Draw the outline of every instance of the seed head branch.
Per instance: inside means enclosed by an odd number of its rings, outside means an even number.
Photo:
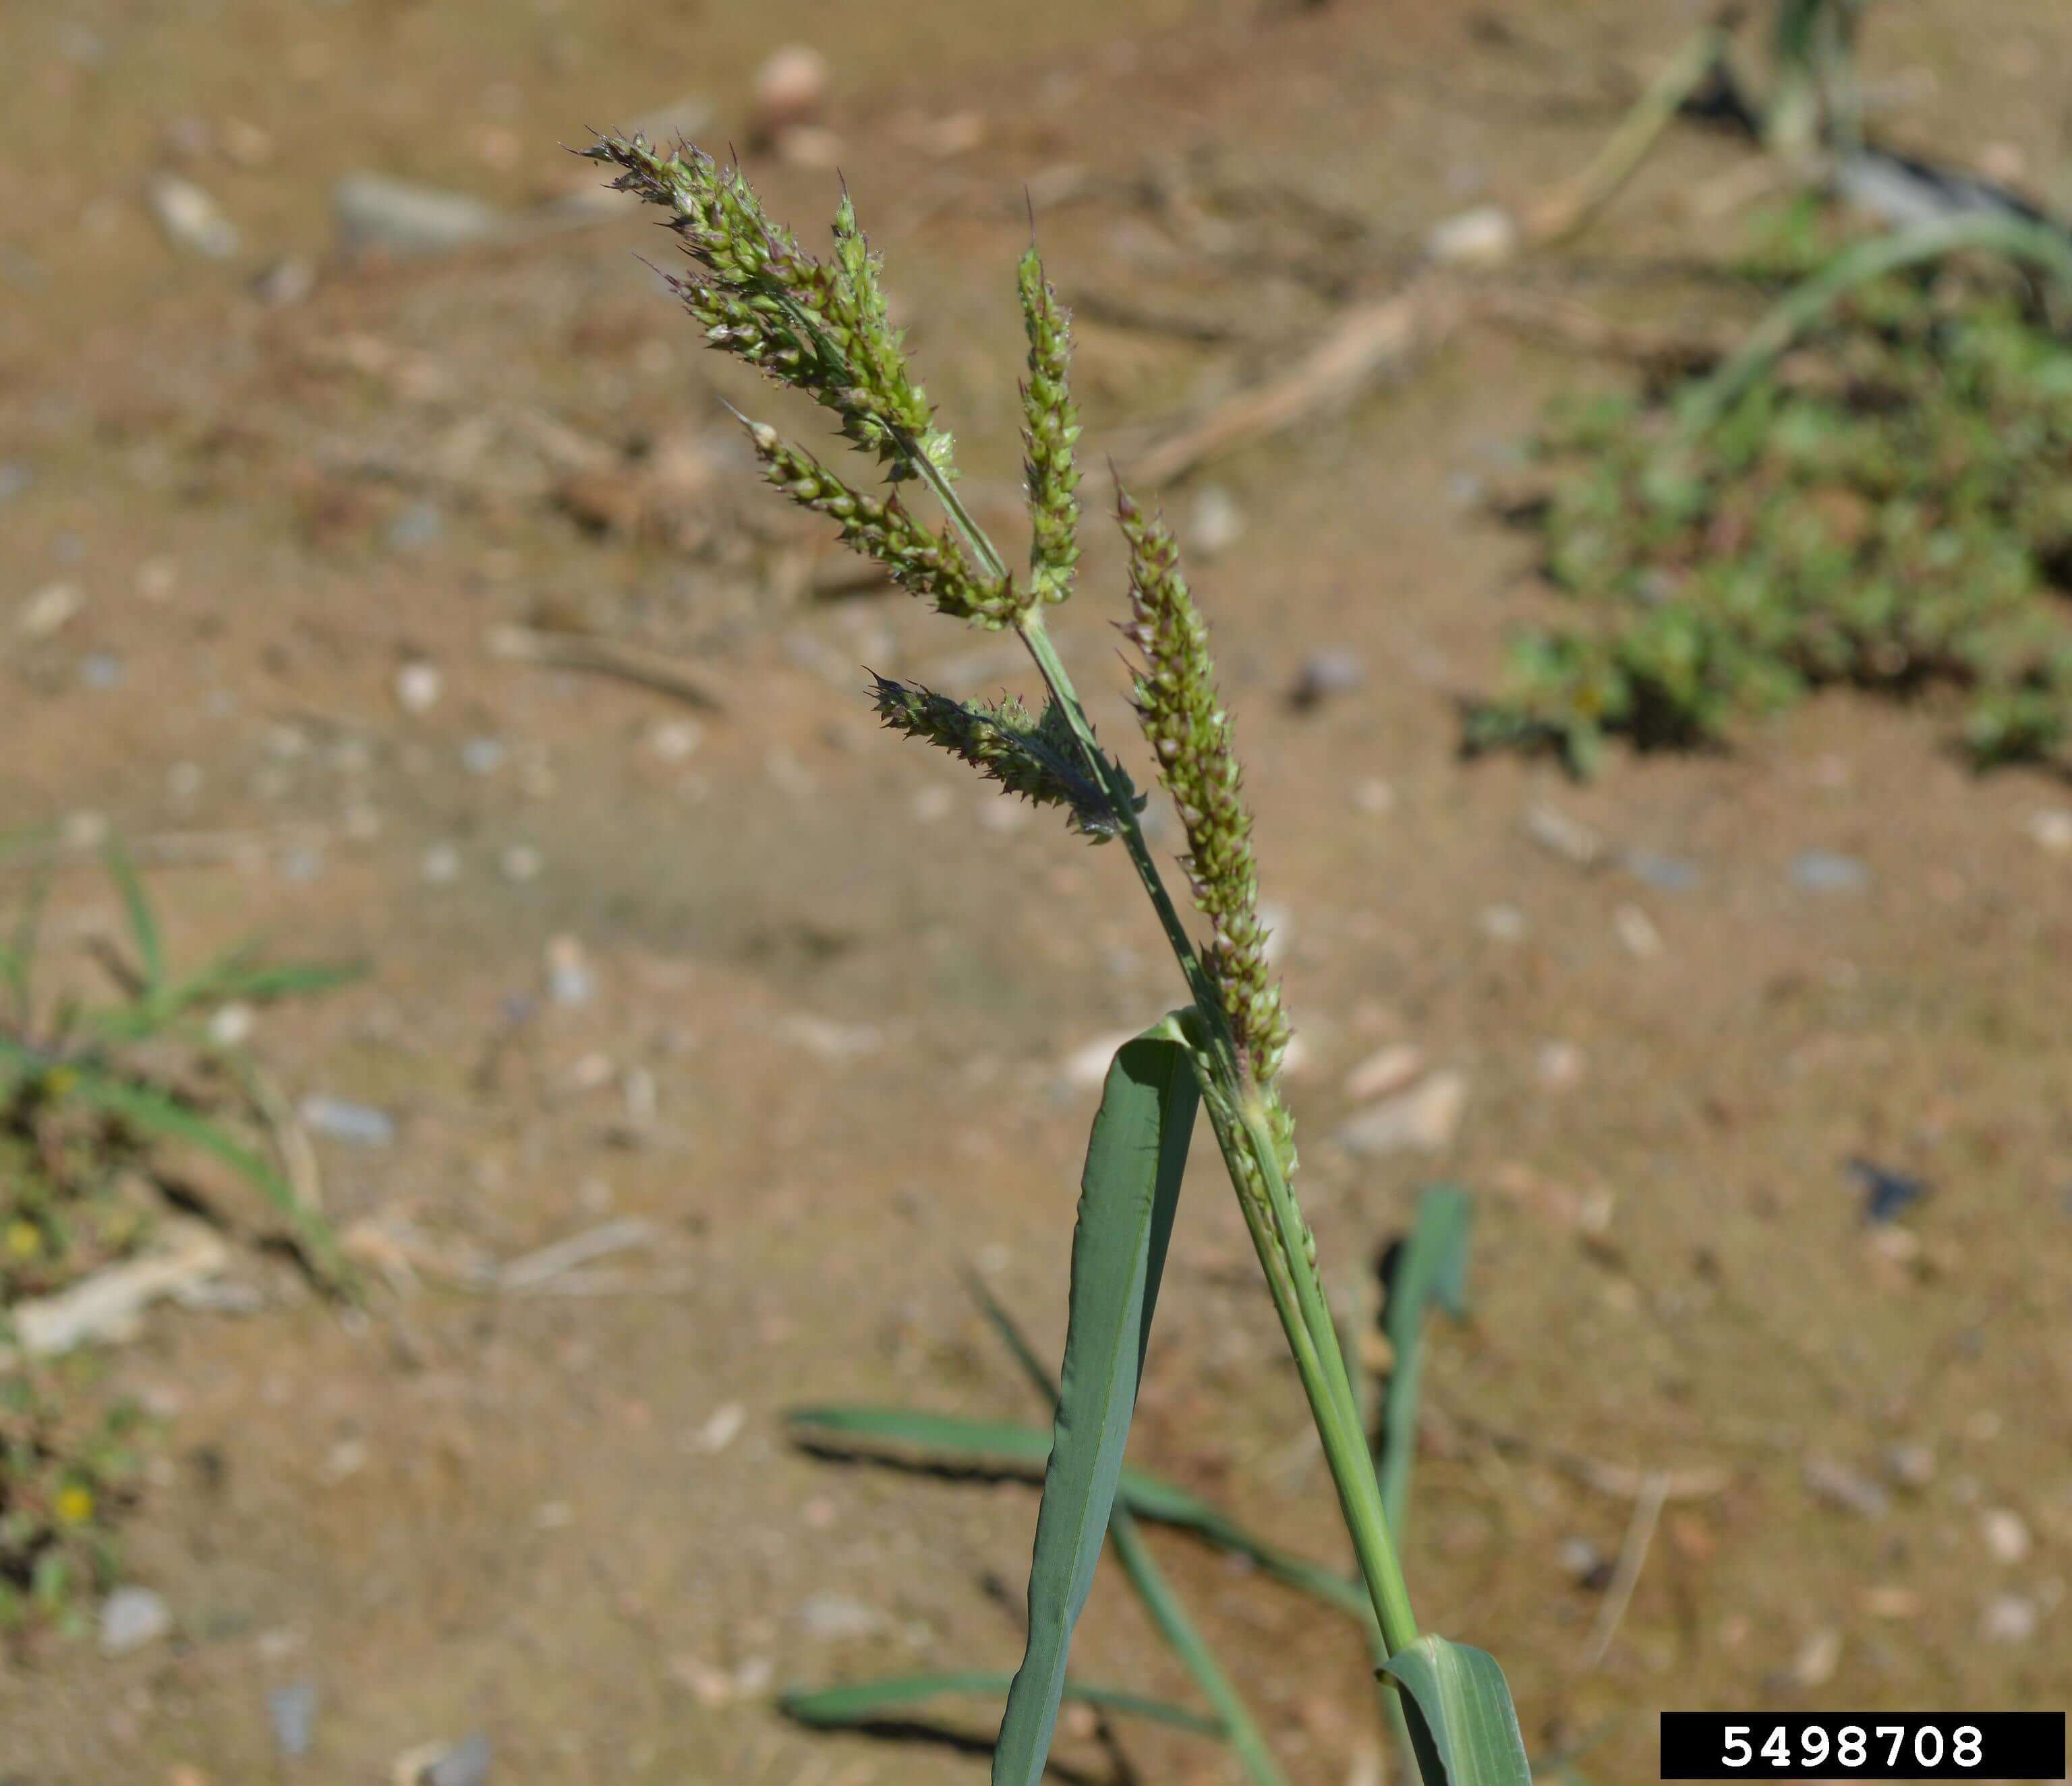
[[[931,533],[893,493],[882,497],[854,489],[809,454],[785,442],[767,424],[748,423],[752,445],[768,482],[799,505],[837,521],[842,544],[878,563],[896,584],[929,601],[939,612],[997,629],[1011,625],[1027,604],[1026,591],[1017,589],[1009,579],[987,578],[974,569],[953,531]]]
[[[1110,840],[1122,826],[1104,792],[1082,768],[1080,748],[1056,700],[1047,701],[1040,718],[1032,718],[1021,700],[1009,696],[993,703],[964,703],[923,688],[878,676],[871,691],[878,712],[888,728],[936,744],[974,766],[1009,791],[1038,805],[1067,807],[1075,829],[1096,843]],[[1142,809],[1145,797],[1135,792],[1124,771],[1110,758],[1108,763],[1133,813]]]

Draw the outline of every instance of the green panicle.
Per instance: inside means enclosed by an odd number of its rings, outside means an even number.
[[[808,454],[787,443],[768,425],[749,423],[749,434],[767,481],[799,505],[837,520],[842,544],[878,563],[895,583],[931,602],[939,612],[996,629],[1009,627],[1027,605],[1027,597],[1007,579],[988,579],[974,570],[962,545],[948,528],[935,535],[912,516],[895,494],[882,497],[855,490]]]
[[[1120,822],[1099,786],[1082,769],[1079,747],[1055,700],[1047,702],[1040,718],[1032,720],[1023,702],[1011,696],[993,703],[963,703],[931,690],[878,676],[871,691],[879,715],[888,727],[945,748],[1016,794],[1037,805],[1067,807],[1075,829],[1096,842],[1106,842],[1117,833]],[[1136,794],[1119,765],[1111,765],[1135,813],[1142,811],[1145,796]]]
[[[1024,414],[1025,471],[1032,527],[1031,579],[1042,601],[1060,603],[1071,595],[1079,554],[1077,488],[1080,479],[1072,451],[1081,430],[1067,383],[1071,348],[1070,317],[1043,277],[1041,261],[1033,246],[1019,263],[1018,283],[1029,346],[1029,381],[1021,388]]]
[[[586,154],[621,170],[613,186],[665,209],[698,274],[668,282],[690,314],[705,327],[709,344],[754,365],[774,382],[805,392],[840,416],[845,436],[877,455],[894,479],[910,474],[908,450],[919,453],[946,476],[951,475],[951,437],[934,427],[931,407],[906,364],[899,335],[889,324],[877,270],[845,196],[837,226],[837,261],[831,266],[804,253],[790,230],[769,217],[742,174],[687,144],[664,156],[638,136],[602,138]]]
[[[1197,906],[1214,926],[1202,962],[1217,990],[1242,1066],[1260,1090],[1272,1092],[1290,1035],[1276,983],[1269,977],[1265,947],[1268,932],[1258,912],[1256,870],[1230,722],[1217,695],[1205,626],[1179,570],[1177,545],[1162,521],[1148,517],[1124,494],[1119,512],[1130,555],[1133,619],[1123,630],[1145,658],[1134,684],[1137,711],[1184,826],[1189,847],[1184,862]]]

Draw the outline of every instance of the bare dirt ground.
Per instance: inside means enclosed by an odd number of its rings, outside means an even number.
[[[816,1736],[787,1726],[770,1689],[931,1665],[1010,1665],[1034,1498],[1018,1486],[834,1468],[795,1452],[779,1422],[787,1405],[833,1398],[1026,1417],[1026,1394],[960,1288],[972,1259],[1048,1344],[1060,1328],[1077,1162],[1092,1088],[1060,1063],[1174,998],[1154,928],[1112,855],[875,734],[861,665],[967,692],[1021,685],[997,644],[882,594],[816,599],[831,544],[763,501],[717,398],[776,407],[709,363],[638,258],[668,245],[637,219],[386,266],[322,261],[306,302],[269,307],[245,279],[276,254],[327,255],[330,182],[356,167],[415,176],[518,205],[576,189],[592,171],[560,154],[587,125],[634,117],[691,90],[740,131],[750,72],[775,43],[818,43],[834,68],[840,166],[885,253],[931,392],[963,440],[978,496],[1012,520],[1019,347],[1010,267],[1025,240],[1024,183],[1054,277],[1082,312],[1081,401],[1095,461],[1128,430],[1213,400],[1388,290],[1437,220],[1490,198],[1523,202],[1581,163],[1689,22],[1678,8],[109,4],[0,19],[0,62],[13,71],[0,215],[0,600],[7,605],[0,816],[11,827],[98,813],[136,843],[177,949],[258,933],[296,955],[364,956],[363,985],[261,1021],[269,1060],[298,1095],[321,1093],[389,1112],[385,1148],[323,1142],[330,1212],[418,1261],[365,1318],[263,1277],[273,1306],[159,1317],[116,1360],[166,1417],[125,1567],[165,1595],[174,1637],[114,1662],[90,1643],[31,1644],[0,1661],[0,1779],[380,1781],[416,1744],[489,1735],[498,1781],[972,1780],[984,1761],[944,1743]],[[1478,1192],[1474,1316],[1438,1331],[1409,1544],[1427,1623],[1497,1651],[1536,1754],[1585,1744],[1596,1780],[1651,1778],[1663,1706],[2037,1706],[2072,1681],[2072,1128],[2064,1024],[2068,864],[2029,833],[2063,788],[2033,775],[1975,779],[1922,713],[1832,696],[1729,755],[1617,758],[1587,789],[1549,767],[1458,757],[1454,698],[1486,681],[1531,566],[1478,495],[1509,463],[1542,397],[1627,375],[1483,326],[1462,332],[1412,377],[1166,493],[1185,537],[1249,763],[1268,898],[1285,912],[1305,1187],[1322,1254],[1349,1294],[1424,1180],[1445,1175]],[[1182,1220],[1133,1453],[1305,1549],[1334,1555],[1334,1512],[1241,1226],[1212,1158],[1201,1163]],[[1956,159],[2025,167],[2042,196],[2072,199],[2062,7],[1997,3],[1881,9],[1869,35],[1892,131]],[[1160,1545],[1304,1785],[1374,1777],[1383,1742],[1359,1643],[1304,1604],[1186,1544]],[[1745,153],[1724,138],[1675,134],[1604,225],[1516,278],[1634,318],[1675,323],[1720,301],[1665,275],[1739,224],[1690,198]],[[1457,1138],[1439,1155],[1356,1158],[1330,1139],[1348,1070],[1392,1042],[1465,1077]],[[511,1257],[617,1217],[651,1224],[608,1294],[486,1297],[426,1261]],[[491,655],[497,627],[545,625],[637,645],[688,665],[725,710]],[[1601,1662],[1585,1669],[1600,1597],[1576,1578],[1581,1545],[1618,1553],[1644,1471],[1696,1479],[1673,1500]],[[1100,525],[1059,630],[1118,743],[1117,557]],[[1089,1675],[1183,1697],[1186,1683],[1112,1582],[1082,1628]],[[214,263],[169,247],[142,200],[156,170],[183,164],[243,233],[236,257]],[[1867,1226],[1852,1155],[1919,1173],[1935,1187],[1900,1230]],[[56,935],[76,958],[119,915],[84,855],[60,880]],[[779,212],[816,236],[834,175],[751,155]],[[1178,1736],[1125,1738],[1141,1778],[1229,1777],[1215,1751]],[[1286,698],[1314,652],[1350,654],[1359,689],[1299,711]],[[1526,821],[1550,804],[1608,841],[1596,866],[1536,844]],[[307,1755],[277,1754],[269,1689],[314,1683]],[[54,581],[80,611],[51,638],[25,637],[14,608]],[[550,940],[578,939],[595,983],[586,1000],[547,989]],[[1793,866],[1808,850],[1860,863],[1860,883],[1822,890]],[[429,665],[438,698],[399,703],[400,670]]]

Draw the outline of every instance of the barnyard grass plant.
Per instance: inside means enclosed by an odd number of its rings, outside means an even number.
[[[688,262],[668,282],[710,344],[830,411],[865,473],[850,479],[763,422],[743,419],[755,457],[779,493],[836,523],[841,541],[946,615],[1019,638],[1048,690],[1042,710],[963,703],[881,677],[869,692],[887,727],[948,750],[1025,800],[1062,809],[1076,832],[1124,852],[1167,937],[1186,986],[1186,1002],[1114,1057],[1089,1144],[1075,1234],[1067,1344],[1031,1567],[1028,1648],[1009,1691],[992,1768],[996,1786],[1034,1786],[1042,1773],[1066,1681],[1069,1641],[1107,1536],[1182,1173],[1198,1107],[1206,1107],[1318,1430],[1371,1613],[1383,1679],[1400,1694],[1427,1786],[1526,1786],[1530,1772],[1502,1672],[1485,1652],[1419,1633],[1359,1412],[1295,1189],[1295,1127],[1281,1088],[1289,1026],[1268,964],[1240,764],[1198,609],[1164,521],[1121,495],[1117,511],[1130,566],[1126,636],[1137,650],[1133,705],[1184,832],[1186,883],[1210,935],[1198,947],[1180,914],[1139,822],[1143,799],[1096,734],[1046,628],[1046,611],[1074,594],[1079,553],[1079,419],[1070,392],[1071,323],[1033,246],[1018,269],[1029,366],[1021,391],[1030,549],[1018,569],[978,525],[959,496],[957,458],[890,321],[880,269],[845,192],[834,219],[832,257],[817,259],[767,212],[742,171],[682,142],[666,151],[636,136],[604,136],[585,154],[615,170],[615,185],[664,211]],[[941,512],[932,523],[908,504],[918,490]]]

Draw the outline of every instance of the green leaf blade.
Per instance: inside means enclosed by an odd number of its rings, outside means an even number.
[[[147,997],[157,991],[164,981],[165,967],[161,937],[154,909],[128,850],[117,841],[110,841],[106,851],[106,865],[124,904]]]
[[[1053,1438],[1029,1578],[1029,1645],[1009,1692],[991,1772],[993,1786],[1038,1786],[1064,1689],[1069,1644],[1106,1539],[1199,1093],[1191,1061],[1185,1047],[1166,1024],[1120,1048],[1112,1064],[1087,1151],[1074,1244],[1067,1338]]]
[[[1511,1693],[1499,1666],[1488,1652],[1427,1634],[1392,1656],[1383,1672],[1399,1686],[1424,1786],[1531,1786],[1532,1776]]]

